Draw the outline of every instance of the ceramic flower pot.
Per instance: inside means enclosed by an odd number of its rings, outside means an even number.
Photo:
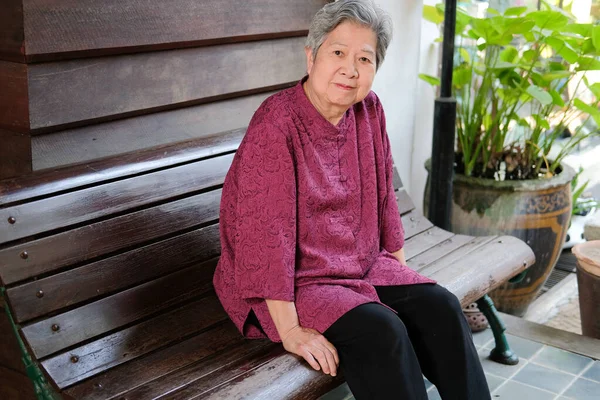
[[[523,315],[532,301],[537,297],[560,255],[569,224],[572,206],[571,183],[575,173],[571,167],[562,166],[561,172],[553,177],[548,179],[517,181],[496,181],[491,179],[473,178],[458,174],[454,175],[453,184],[451,219],[451,232],[476,236],[495,235],[510,235],[520,238],[532,248],[536,257],[536,262],[528,271],[524,279],[518,283],[505,283],[490,294],[497,308],[501,311],[519,316]],[[424,210],[428,210],[429,178],[426,185]],[[425,167],[430,170],[429,160]]]

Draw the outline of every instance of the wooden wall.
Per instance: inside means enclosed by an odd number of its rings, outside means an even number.
[[[0,9],[0,179],[23,176],[34,171],[76,164],[203,136],[227,133],[245,128],[255,110],[268,95],[296,83],[305,73],[303,45],[310,19],[327,0],[177,0],[3,0]],[[26,378],[5,313],[0,309],[0,385],[10,392],[0,391],[1,399],[33,398],[33,390]],[[22,389],[15,392],[6,382]]]
[[[298,82],[305,72],[303,45],[310,19],[327,0],[182,0],[170,2],[154,0],[5,0],[0,12],[0,178],[13,177],[33,171],[67,165],[245,127],[256,108],[269,94]]]

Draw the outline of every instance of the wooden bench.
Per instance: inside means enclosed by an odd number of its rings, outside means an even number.
[[[213,291],[212,276],[220,252],[218,221],[221,185],[245,130],[239,130],[222,135],[180,143],[155,149],[3,181],[0,185],[0,275],[7,316],[11,319],[39,397],[87,399],[205,398],[212,399],[314,399],[343,382],[341,375],[334,379],[311,369],[305,362],[266,340],[244,340],[223,310]],[[409,266],[435,279],[458,296],[464,306],[471,303],[533,263],[535,257],[527,245],[513,237],[474,237],[455,235],[434,226],[415,209],[396,172],[397,198],[406,232],[406,253]],[[501,324],[491,321],[498,329],[497,338],[503,347]]]

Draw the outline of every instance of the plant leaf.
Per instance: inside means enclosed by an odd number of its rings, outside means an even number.
[[[592,32],[592,42],[596,50],[596,51],[600,51],[600,26],[594,26]]]
[[[437,77],[432,76],[424,74],[420,74],[418,75],[420,79],[432,85],[433,86],[439,86],[440,84],[440,79]]]
[[[489,66],[491,67],[488,68],[495,69],[512,69],[516,67],[517,67],[517,65],[512,63],[503,61],[501,60],[497,60],[495,64]]]
[[[564,101],[560,95],[556,90],[551,90],[548,92],[551,96],[553,101],[551,102],[555,105],[560,107],[564,107],[565,104]]]
[[[592,36],[592,24],[591,24],[569,23],[563,30],[563,32],[568,32],[577,34],[583,37],[588,37]]]
[[[470,54],[468,52],[465,48],[460,48],[459,51],[459,53],[462,58],[465,62],[470,64],[471,60]]]
[[[541,88],[535,85],[531,85],[526,89],[527,93],[537,100],[543,105],[547,105],[552,103],[552,96]]]
[[[499,56],[500,60],[510,63],[514,62],[515,59],[518,55],[518,51],[515,47],[511,46],[506,46],[501,52]]]
[[[587,85],[590,90],[594,95],[596,98],[600,100],[600,83],[596,82],[598,83],[596,83],[589,85],[589,84]]]
[[[505,16],[519,16],[528,10],[526,6],[522,6],[520,7],[512,7],[507,9],[504,13]]]
[[[599,127],[600,125],[600,110],[597,108],[593,106],[587,104],[578,98],[577,98],[575,99],[574,100],[574,106],[583,112],[589,114],[594,120]]]
[[[561,55],[566,61],[572,64],[578,61],[578,54],[572,49],[562,40],[555,37],[546,37],[545,42],[555,50],[557,54]]]
[[[532,117],[534,118],[536,122],[536,126],[540,126],[545,129],[550,129],[550,126],[547,120],[539,115],[537,114],[533,114]]]
[[[566,78],[570,77],[573,73],[569,71],[552,71],[554,72],[550,72],[543,75],[543,79],[547,81],[551,81],[553,80]]]
[[[437,25],[443,22],[444,18],[444,17],[443,13],[440,13],[438,9],[436,7],[428,5],[424,5],[423,8],[423,17],[424,19]]]
[[[600,61],[592,57],[580,57],[578,64],[579,64],[576,70],[579,71],[600,70]]]
[[[536,25],[542,29],[554,30],[558,30],[565,27],[569,23],[569,19],[561,13],[556,11],[535,11],[526,15],[533,19]]]

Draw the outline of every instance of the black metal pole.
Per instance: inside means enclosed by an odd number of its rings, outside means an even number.
[[[455,34],[456,8],[456,0],[446,0],[445,9],[440,97],[435,100],[433,139],[430,179],[431,184],[428,214],[430,220],[436,225],[449,231],[450,225],[450,217],[452,194],[452,182],[454,170],[455,134],[456,116],[456,100],[452,96],[452,80]]]

